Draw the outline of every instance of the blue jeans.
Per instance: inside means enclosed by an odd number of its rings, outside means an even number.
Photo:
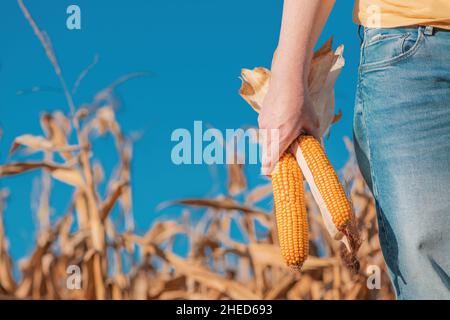
[[[450,64],[450,31],[421,27],[385,29],[365,29],[361,53],[354,122],[354,139],[358,164],[376,200],[380,241],[383,253],[398,299],[450,299]]]

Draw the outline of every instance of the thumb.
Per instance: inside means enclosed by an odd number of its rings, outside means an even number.
[[[272,138],[269,144],[266,144],[265,159],[263,158],[261,171],[263,175],[271,175],[275,172],[277,163],[279,162],[279,160],[283,153],[287,151],[291,142],[291,139],[284,139],[280,140]]]

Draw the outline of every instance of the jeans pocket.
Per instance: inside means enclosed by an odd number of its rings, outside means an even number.
[[[419,27],[414,29],[410,28],[406,30],[402,29],[368,29],[365,33],[365,39],[362,48],[362,54],[360,68],[364,70],[386,67],[386,66],[393,65],[414,55],[420,47],[424,38],[423,27]]]

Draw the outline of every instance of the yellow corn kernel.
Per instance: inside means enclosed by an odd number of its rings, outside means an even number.
[[[281,252],[286,264],[293,269],[300,270],[308,255],[309,249],[309,243],[307,213],[305,204],[303,176],[299,166],[294,156],[289,153],[285,153],[280,159],[272,175],[272,180],[278,236]]]
[[[314,180],[316,186],[323,199],[328,210],[337,229],[345,234],[348,230],[347,229],[353,218],[352,206],[342,186],[336,173],[318,140],[311,136],[303,135],[299,137],[298,142],[300,149]]]

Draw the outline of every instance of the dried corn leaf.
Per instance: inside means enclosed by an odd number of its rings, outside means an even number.
[[[0,176],[10,176],[20,174],[37,169],[46,169],[50,171],[52,176],[56,179],[73,186],[83,186],[84,182],[82,177],[79,172],[74,169],[59,165],[51,163],[41,162],[24,162],[22,163],[13,163],[1,166],[0,167]]]

